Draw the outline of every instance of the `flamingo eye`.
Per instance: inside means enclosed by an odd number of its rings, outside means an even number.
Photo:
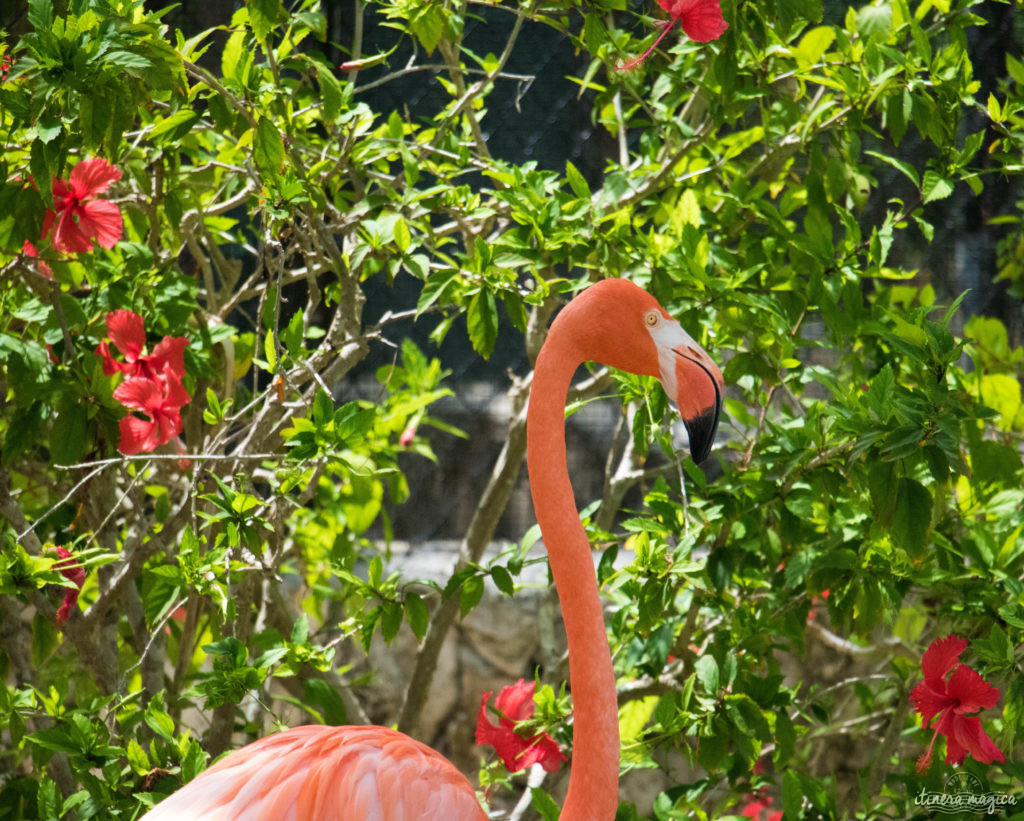
[[[659,312],[655,310],[651,310],[645,314],[644,319],[647,326],[653,328],[659,324],[661,319]]]

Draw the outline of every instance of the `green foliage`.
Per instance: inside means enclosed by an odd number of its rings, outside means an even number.
[[[393,48],[334,67],[326,59],[327,20],[317,1],[250,0],[232,16],[219,60],[210,61],[213,31],[188,38],[163,22],[168,11],[128,0],[29,1],[26,34],[3,41],[14,62],[0,88],[0,385],[0,653],[0,818],[132,817],[205,769],[208,754],[295,721],[346,722],[368,680],[351,660],[407,630],[427,646],[443,601],[466,617],[493,587],[516,597],[536,531],[496,558],[468,557],[444,583],[406,579],[389,567],[390,509],[409,500],[409,459],[437,460],[423,431],[461,436],[430,409],[451,393],[441,361],[392,333],[400,318],[434,316],[433,343],[462,332],[479,358],[515,346],[534,356],[549,312],[594,278],[621,274],[647,287],[722,364],[728,391],[716,465],[639,463],[672,447],[669,400],[650,378],[613,374],[626,417],[621,472],[644,500],[620,520],[595,506],[583,516],[596,545],[619,687],[623,771],[671,766],[672,783],[648,806],[621,806],[620,819],[737,817],[751,796],[770,796],[787,818],[913,817],[921,789],[943,791],[944,765],[917,774],[915,762],[930,740],[907,702],[926,646],[948,632],[970,638],[964,659],[1003,693],[999,707],[980,716],[1007,763],[964,765],[994,792],[1021,795],[1024,718],[1024,524],[1021,520],[1024,352],[998,318],[965,316],[959,299],[941,304],[911,246],[942,238],[944,208],[1024,169],[1024,63],[1007,55],[1005,76],[985,100],[967,49],[974,0],[871,3],[826,20],[821,2],[725,3],[728,33],[705,45],[673,33],[635,72],[613,70],[649,36],[623,0],[519,4],[506,53],[480,57],[462,39],[474,7],[450,0],[377,0],[364,12],[393,33]],[[481,125],[522,27],[558,30],[591,62],[573,82],[593,103],[594,126],[620,148],[598,174],[492,157]],[[127,458],[117,450],[129,410],[114,394],[127,376],[105,371],[99,348],[115,309],[143,317],[149,356],[166,336],[187,338],[180,442]],[[43,229],[56,206],[53,184],[89,157],[104,157],[124,174],[102,198],[119,208],[125,231],[114,247],[69,254]],[[428,54],[441,100],[425,117],[381,108],[362,70],[377,66],[385,83],[414,70],[385,64],[403,41]],[[1016,301],[1024,294],[1024,219],[1019,202],[1000,217],[999,273]],[[549,669],[532,724],[571,745],[570,701]],[[372,325],[362,316],[368,283],[386,288],[402,277],[421,288],[414,311],[389,310]],[[56,545],[68,547],[88,570],[80,601],[60,626],[56,610],[74,583],[54,567]],[[358,390],[344,379],[371,350],[389,347],[394,359]],[[851,673],[831,682],[817,676],[815,652],[850,662]],[[540,786],[529,797],[537,816],[557,818],[557,802]],[[830,769],[826,752],[849,741],[862,753]],[[511,425],[508,444],[514,469],[522,455]],[[515,783],[486,769],[482,787]],[[496,521],[504,507],[480,505]]]

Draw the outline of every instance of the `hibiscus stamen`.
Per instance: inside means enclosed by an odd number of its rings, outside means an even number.
[[[938,738],[939,732],[938,727],[936,730],[926,751],[919,759],[917,765],[917,772],[922,774],[927,770],[930,765],[933,747],[936,740]]]
[[[641,64],[654,50],[671,29],[672,29],[680,18],[674,18],[665,25],[661,33],[650,47],[639,57],[623,65],[616,66],[614,70],[621,71],[627,71]]]

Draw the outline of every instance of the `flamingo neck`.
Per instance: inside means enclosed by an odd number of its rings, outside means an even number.
[[[559,595],[567,637],[574,716],[573,727],[573,753],[567,797],[561,815],[561,819],[599,821],[614,819],[618,802],[619,743],[616,686],[590,545],[578,516],[566,461],[564,412],[569,387],[577,365],[592,357],[579,349],[568,307],[555,321],[536,364],[528,411],[528,468],[535,513],[547,549],[554,582]]]

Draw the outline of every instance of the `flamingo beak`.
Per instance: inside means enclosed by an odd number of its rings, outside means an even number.
[[[714,443],[721,413],[723,398],[723,378],[719,369],[703,350],[696,346],[689,345],[672,348],[676,357],[675,364],[676,402],[689,437],[689,447],[693,460],[699,464],[707,458]]]

